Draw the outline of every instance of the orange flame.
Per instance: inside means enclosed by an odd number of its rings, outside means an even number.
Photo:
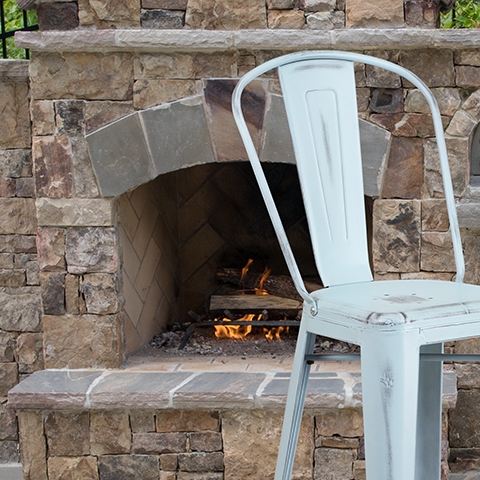
[[[268,292],[264,287],[265,282],[269,275],[270,275],[271,271],[267,266],[264,271],[261,275],[257,281],[258,285],[258,288],[255,288],[255,295],[268,295]]]
[[[215,336],[220,339],[221,338],[239,339],[244,340],[246,336],[250,333],[252,329],[252,325],[216,325],[215,328]],[[240,321],[251,321],[255,318],[255,314],[248,314],[243,317],[238,320]],[[222,318],[223,322],[228,322],[231,321],[227,318]],[[259,319],[262,317],[259,315]]]

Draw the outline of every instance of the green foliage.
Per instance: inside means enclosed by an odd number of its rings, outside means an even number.
[[[5,16],[5,32],[21,29],[24,26],[23,21],[23,12],[19,8],[15,0],[0,0],[3,1],[3,5]],[[24,59],[25,57],[25,50],[21,49],[15,47],[13,37],[6,38],[7,48],[7,58]],[[37,14],[33,11],[28,11],[27,13],[28,25],[35,25],[37,22]],[[1,33],[5,33],[2,30]]]
[[[457,1],[453,10],[447,14],[441,16],[441,28],[480,28],[480,0],[457,0]]]

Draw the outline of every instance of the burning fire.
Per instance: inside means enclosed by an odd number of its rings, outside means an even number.
[[[247,314],[237,320],[239,321],[252,322],[252,325],[215,325],[215,336],[220,339],[222,338],[237,339],[244,340],[247,335],[252,331],[253,322],[256,321],[262,320],[264,314]],[[267,266],[264,271],[259,277],[253,290],[250,290],[250,294],[259,295],[268,295],[268,291],[264,287],[265,282],[271,272],[271,271]],[[288,327],[278,326],[280,327],[263,328],[263,333],[268,340],[280,340],[280,334],[284,331],[288,332]],[[252,263],[253,263],[253,259],[249,259],[246,264],[242,269],[240,284],[242,285]],[[222,322],[227,323],[231,321],[229,318],[222,318]],[[242,294],[246,294],[246,290],[242,290]]]

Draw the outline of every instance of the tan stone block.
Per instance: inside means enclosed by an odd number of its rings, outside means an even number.
[[[461,87],[478,87],[480,84],[480,68],[472,66],[455,66],[456,80],[456,84]]]
[[[365,460],[355,460],[354,465],[354,472],[353,470],[355,480],[367,480],[366,473],[366,465]]]
[[[420,251],[420,234],[421,220],[420,201],[414,200],[409,201],[395,200],[377,200],[374,204],[373,223],[374,227],[373,236],[373,256],[375,271],[380,273],[393,272],[412,272],[419,271]]]
[[[18,365],[14,362],[9,363],[0,363],[0,397],[7,397],[8,391],[16,385],[18,384]]]
[[[358,449],[360,444],[359,438],[345,438],[336,436],[334,437],[318,437],[315,442],[315,446],[318,447],[336,448],[345,449]]]
[[[67,314],[77,314],[86,312],[86,308],[81,300],[80,294],[79,281],[79,276],[67,274],[65,277],[65,306]],[[82,310],[82,306],[84,307]]]
[[[469,142],[468,138],[446,138],[448,157],[451,175],[454,193],[455,196],[462,196],[468,183],[469,171],[469,157],[468,152],[469,146]],[[437,147],[435,142],[431,140],[426,140],[424,148],[425,174],[425,184],[427,192],[430,197],[443,197],[443,180],[441,174]]]
[[[24,476],[24,480],[47,480],[47,461],[46,459],[47,453],[41,412],[25,411],[19,411],[18,415],[19,435],[21,448],[20,450]]]
[[[135,56],[134,65],[134,76],[136,80],[144,78],[157,78],[180,79],[193,79],[195,75],[194,55],[190,54],[156,54],[146,53]]]
[[[116,276],[104,273],[98,273],[96,274],[88,274],[83,276],[83,280],[81,284],[81,291],[85,299],[86,311],[93,314],[109,314],[116,313],[120,310],[119,295],[120,295],[118,283]]]
[[[274,473],[282,423],[282,415],[274,415],[270,412],[260,410],[242,411],[225,411],[223,415],[222,428],[224,451],[225,478],[233,480],[261,478],[273,478]],[[299,479],[306,478],[311,478],[313,467],[312,463],[314,446],[313,417],[305,413],[302,421],[294,466],[295,478]]]
[[[480,120],[480,90],[477,90],[469,96],[462,106],[462,109],[473,117],[477,120]]]
[[[18,435],[17,422],[15,412],[12,408],[7,407],[7,403],[0,403],[0,441],[9,440],[18,440]]]
[[[320,448],[315,450],[315,459],[314,480],[320,480],[324,478],[330,480],[341,480],[353,478],[353,468],[355,456],[354,450],[326,448]]]
[[[132,98],[133,75],[133,61],[131,53],[64,53],[60,54],[54,53],[41,53],[34,56],[31,61],[30,66],[31,79],[33,79],[31,92],[34,99],[46,99],[73,98],[99,100],[128,100]]]
[[[115,200],[107,198],[87,199],[59,199],[41,198],[36,200],[36,205],[39,225],[44,226],[50,226],[103,227],[113,226],[115,218]]]
[[[38,264],[41,271],[65,271],[65,229],[49,228],[42,227],[37,230],[37,238]]]
[[[433,122],[430,115],[415,113],[395,113],[393,114],[374,114],[370,116],[370,121],[390,131],[393,135],[405,137],[430,137],[434,135],[434,129]],[[446,124],[447,119],[443,120]]]
[[[0,148],[28,148],[31,144],[30,121],[28,102],[28,85],[22,82],[18,83],[0,82],[0,115],[3,120],[0,132]]]
[[[84,198],[100,197],[99,191],[95,174],[93,168],[91,159],[88,150],[86,139],[82,136],[70,137],[70,142],[72,154],[73,170],[73,196]]]
[[[88,412],[58,412],[49,412],[45,420],[45,430],[50,457],[73,456],[89,455],[90,451],[90,443],[89,416]]]
[[[455,263],[453,253],[453,247],[450,232],[422,232],[421,249],[421,270],[425,271],[442,272],[455,272]]]
[[[39,288],[25,293],[16,294],[12,294],[0,292],[0,329],[7,331],[24,332],[38,332],[41,328],[41,324],[40,320],[41,314],[41,301]]]
[[[403,0],[393,0],[395,1],[384,0],[373,2],[366,2],[363,0],[349,0],[346,4],[346,15],[347,27],[394,27],[403,26],[404,22],[404,15]]]
[[[463,110],[459,110],[454,116],[451,121],[446,131],[448,135],[460,137],[469,137],[472,132],[477,125],[476,119],[471,116],[467,112]]]
[[[130,453],[131,443],[131,432],[129,422],[128,414],[124,413],[108,412],[91,412],[90,432],[91,452],[92,455],[102,455],[113,454]]]
[[[205,53],[197,53],[194,58],[195,74],[195,79],[216,78],[228,78],[236,75],[237,57],[235,53],[213,53],[209,54]]]
[[[31,110],[32,124],[32,132],[34,136],[51,135],[55,133],[55,117],[53,101],[32,101],[30,106]]]
[[[44,369],[43,354],[43,333],[21,333],[17,340],[17,346],[18,358],[19,372],[23,374],[32,372]]]
[[[155,415],[153,411],[138,410],[130,412],[130,422],[133,433],[144,433],[155,432]]]
[[[445,200],[439,199],[426,199],[422,201],[422,231],[447,231],[449,228],[449,219]]]
[[[457,387],[460,389],[465,389],[480,388],[480,364],[476,363],[470,363],[462,364],[464,363],[455,364],[455,369],[457,376]],[[460,353],[458,352],[467,346],[460,342],[456,342],[455,353]],[[475,348],[476,354],[480,351]]]
[[[192,432],[189,436],[190,443],[190,447],[192,451],[208,452],[212,452],[221,451],[223,445],[221,433],[217,432]]]
[[[461,103],[461,98],[458,89],[445,87],[431,89],[433,94],[437,101],[440,111],[442,115],[450,116],[454,115]],[[406,112],[413,112],[430,114],[430,109],[426,100],[422,93],[419,90],[413,89],[408,91],[405,101],[404,107]]]
[[[0,175],[9,178],[32,177],[32,166],[31,149],[0,149]]]
[[[156,411],[156,432],[189,432],[212,431],[218,431],[220,427],[219,413],[214,411],[190,411],[186,410],[182,411],[166,411]]]
[[[102,316],[92,315],[81,315],[77,316],[71,315],[58,316],[44,315],[43,320],[45,355],[45,368],[115,368],[120,366],[123,360],[123,338],[121,320],[119,315]]]
[[[145,109],[151,106],[157,105],[192,96],[199,93],[200,84],[193,80],[175,80],[153,79],[140,79],[135,81],[134,87],[133,102],[135,108],[140,109]]]
[[[465,277],[464,282],[473,284],[480,285],[480,237],[474,231],[472,233],[465,235],[464,242],[465,268],[466,267]]]
[[[184,10],[187,8],[188,0],[142,0],[142,8],[147,9],[157,9],[178,10]]]
[[[187,452],[187,436],[185,433],[173,432],[167,433],[137,433],[132,435],[132,452],[138,454],[153,454],[176,453]]]
[[[293,9],[296,5],[296,0],[267,0],[267,8],[272,10],[277,9]]]
[[[98,476],[97,461],[96,457],[86,456],[87,457],[80,456],[82,457],[50,457],[48,460],[48,470],[49,480],[98,480]]]
[[[161,470],[173,472],[177,472],[178,460],[178,455],[176,454],[163,454],[161,455],[160,456],[160,466]]]
[[[16,335],[12,332],[6,332],[0,331],[0,362],[15,362],[16,339]]]
[[[433,280],[448,281],[452,281],[453,273],[421,272],[412,272],[410,273],[404,273],[400,274],[400,279],[413,280]]]
[[[92,101],[85,103],[85,109],[84,113],[85,117],[85,133],[88,134],[110,123],[134,112],[134,110],[132,102]]]
[[[268,12],[268,28],[275,29],[302,29],[305,25],[305,16],[302,10],[298,10],[273,10]]]
[[[79,20],[81,26],[101,28],[131,28],[140,27],[140,2],[133,0],[79,0]]]
[[[72,170],[72,154],[69,141],[67,136],[62,135],[60,136],[48,136],[34,137],[33,142],[32,149],[34,161],[34,169],[36,184],[36,192],[39,197],[47,197],[56,198],[71,197],[73,185]]]
[[[480,66],[480,57],[476,54],[475,50],[457,50],[454,55],[455,63],[461,65]]]
[[[17,288],[24,286],[26,282],[25,270],[12,270],[0,269],[0,287],[4,287]]]
[[[240,2],[232,2],[228,0],[189,0],[187,8],[185,24],[192,28],[220,30],[257,29],[266,28],[266,6],[264,0],[247,0]]]
[[[363,420],[362,415],[359,411],[352,409],[341,409],[339,410],[326,410],[315,413],[316,425],[316,434],[321,436],[332,437],[335,435],[342,437],[359,437],[363,436]]]
[[[33,235],[36,233],[37,223],[36,217],[35,200],[28,198],[0,198],[0,234],[10,234]]]

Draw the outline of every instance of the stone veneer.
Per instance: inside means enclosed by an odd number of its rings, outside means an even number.
[[[132,125],[144,134],[144,119],[164,108],[163,114],[186,107],[201,113],[198,102],[212,121],[204,93],[209,79],[233,79],[275,55],[302,49],[343,49],[361,51],[397,62],[419,74],[434,89],[444,118],[467,263],[467,281],[479,284],[479,189],[469,185],[468,159],[470,134],[480,118],[476,102],[480,86],[479,31],[437,31],[438,7],[428,0],[386,1],[249,0],[240,6],[229,0],[106,0],[51,1],[37,0],[41,33],[18,33],[18,45],[33,50],[27,80],[26,62],[0,62],[0,110],[7,122],[0,132],[0,398],[0,463],[19,461],[16,415],[5,402],[7,392],[23,379],[48,385],[47,376],[57,376],[56,368],[109,368],[121,366],[125,356],[125,337],[140,333],[128,330],[125,275],[128,233],[120,221],[128,209],[135,211],[136,198],[153,197],[154,183],[146,183],[140,190],[125,190],[153,179],[164,168],[147,158],[148,172],[134,172],[135,185],[124,185],[121,191],[109,194],[97,177],[100,166],[91,161],[85,136],[118,125]],[[160,479],[223,478],[223,472],[192,473],[210,452],[218,463],[220,429],[224,444],[223,461],[242,450],[238,443],[225,441],[234,423],[237,432],[250,423],[248,410],[238,411],[235,424],[232,413],[215,407],[219,420],[196,431],[176,423],[167,433],[153,419],[161,407],[138,421],[139,409],[96,409],[77,404],[73,413],[57,408],[55,388],[41,396],[43,404],[20,404],[31,383],[20,384],[11,398],[18,411],[25,478],[44,478],[48,469],[50,480],[81,470],[84,478],[111,478],[120,470],[124,476],[134,468],[153,468]],[[430,139],[432,132],[417,92],[393,75],[382,76],[375,68],[357,70],[360,116],[392,134],[389,157],[373,206],[373,264],[376,278],[452,278],[454,274],[436,154]],[[457,365],[458,405],[448,413],[450,470],[458,473],[480,467],[478,414],[480,378],[476,365]],[[348,431],[341,440],[327,432],[327,444],[317,437],[317,463],[332,461],[339,480],[360,454],[358,436]],[[207,123],[216,162],[231,152],[229,143],[218,144],[235,134],[224,124],[232,121],[221,111],[216,126]],[[151,446],[165,433],[172,434],[173,441],[189,442],[181,452],[166,454]],[[62,439],[76,437],[71,425],[78,420],[84,427],[73,450],[61,450]],[[458,353],[478,353],[480,347],[477,339],[447,346]],[[132,437],[148,433],[149,453],[132,452]],[[310,432],[328,416],[328,412],[307,414]],[[261,426],[258,434],[250,428],[246,436],[265,438],[269,428]],[[279,93],[272,78],[267,91],[272,99]],[[148,247],[156,236],[151,231],[141,239]],[[202,434],[201,447],[191,447],[196,432]],[[182,418],[183,406],[178,407],[171,416]],[[355,478],[362,478],[361,463],[357,463]],[[346,411],[331,410],[333,417],[342,417]],[[105,375],[98,371],[99,382],[105,382]]]

